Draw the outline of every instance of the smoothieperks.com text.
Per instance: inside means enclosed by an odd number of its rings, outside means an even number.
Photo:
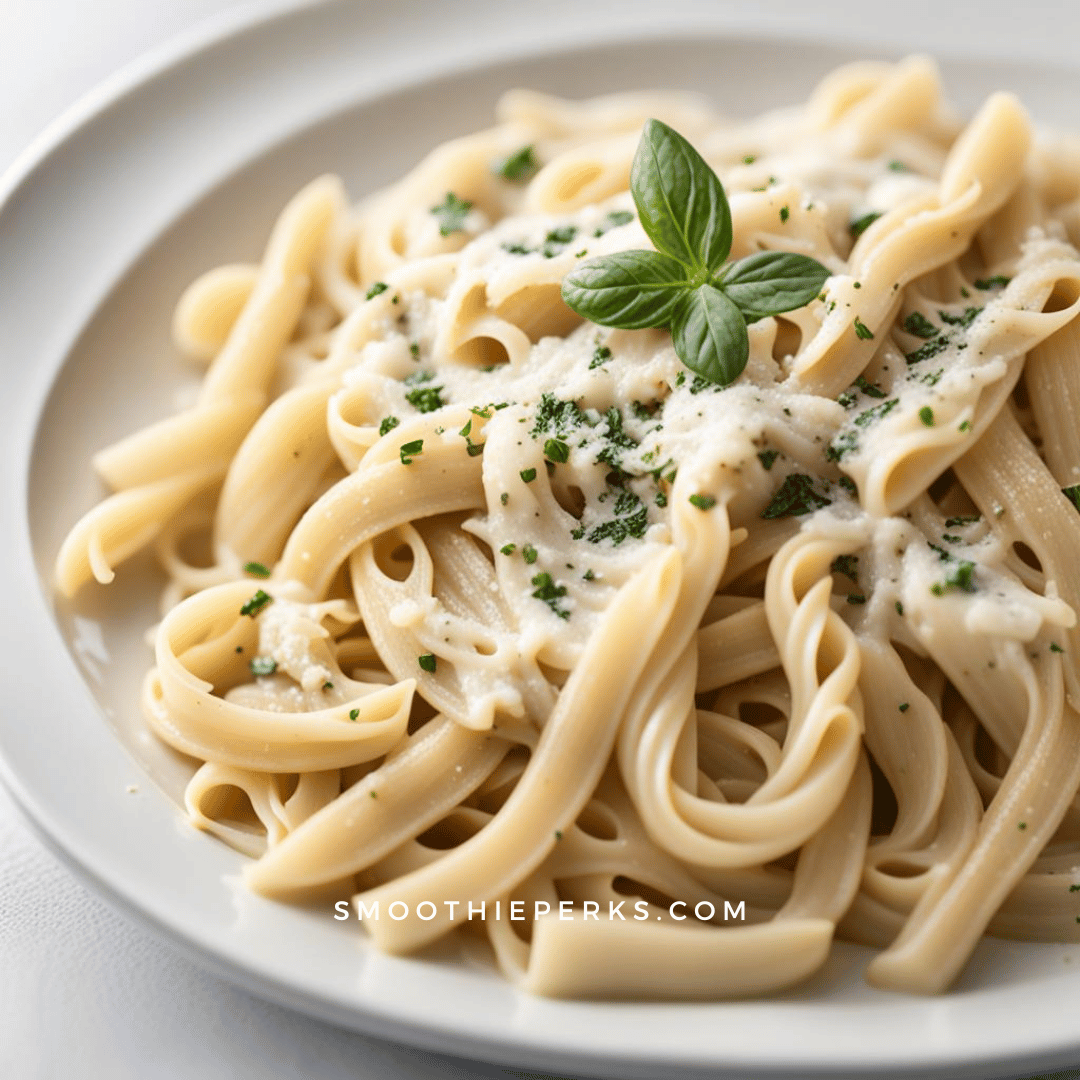
[[[561,921],[585,920],[638,921],[663,918],[659,914],[652,916],[647,901],[637,900],[624,913],[624,908],[630,901],[609,901],[606,913],[598,901],[584,901],[580,908],[570,901],[560,901],[554,907],[546,901],[535,901],[532,916],[535,920],[554,912]],[[358,920],[378,921],[384,916],[396,921],[408,919],[413,912],[421,921],[431,921],[438,915],[439,906],[433,901],[421,901],[412,909],[403,901],[392,901],[383,912],[378,899],[367,905],[358,898],[352,909],[348,900],[336,901],[334,920],[348,920],[353,913]],[[449,910],[449,921],[496,920],[527,921],[526,901],[495,902],[447,900],[441,903]],[[674,901],[668,909],[668,918],[680,922],[693,918],[703,922],[711,922],[719,915],[725,921],[745,921],[745,900],[733,905],[725,899],[722,912],[711,901],[703,900],[692,907],[684,901]]]

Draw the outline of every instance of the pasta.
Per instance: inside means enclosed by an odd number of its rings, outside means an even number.
[[[820,969],[836,936],[877,948],[866,975],[874,986],[923,994],[948,989],[984,933],[1034,940],[1080,941],[1080,564],[1068,553],[1080,549],[1080,141],[1037,133],[1014,97],[996,93],[964,124],[945,105],[934,64],[921,58],[839,68],[801,105],[745,122],[726,121],[693,94],[623,94],[578,103],[515,90],[500,101],[496,127],[440,146],[401,181],[353,206],[336,177],[313,180],[282,211],[260,264],[219,267],[198,279],[178,302],[173,333],[182,352],[208,366],[196,404],[98,453],[93,463],[112,493],[75,523],[56,560],[57,589],[69,597],[152,545],[168,578],[141,701],[151,731],[194,763],[185,799],[189,821],[248,855],[247,885],[280,900],[329,897],[385,951],[410,953],[448,935],[485,950],[521,989],[549,996],[715,998],[776,992]],[[628,187],[638,132],[651,116],[682,132],[724,180],[733,219],[732,259],[777,249],[814,257],[830,272],[820,296],[794,311],[750,321],[746,369],[726,388],[686,371],[664,329],[615,330],[585,322],[562,301],[561,282],[585,259],[649,246]]]

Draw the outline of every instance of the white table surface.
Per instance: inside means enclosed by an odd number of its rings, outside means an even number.
[[[79,884],[37,840],[6,793],[0,788],[0,1078],[54,1078],[167,1079],[185,1075],[210,1080],[297,1078],[383,1080],[456,1080],[526,1074],[404,1049],[362,1037],[264,1002],[199,969],[116,912]],[[254,6],[226,0],[0,0],[0,169],[7,167],[44,127],[88,90],[145,52],[203,22]],[[1080,62],[1080,6],[1060,0],[1024,0],[1025,25],[1018,35],[1013,2],[908,0],[901,5],[870,0],[711,2],[739,26],[751,21],[834,30],[848,39],[888,40],[896,47],[979,52],[1022,59],[1041,55]]]

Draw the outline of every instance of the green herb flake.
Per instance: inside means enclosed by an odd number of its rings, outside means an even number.
[[[896,611],[899,616],[903,616],[904,612],[903,605],[901,601],[897,600],[894,605]]]
[[[766,471],[770,471],[780,452],[772,448],[758,453],[757,456],[762,466]]]
[[[506,506],[509,501],[509,493],[503,492],[500,496],[500,501],[501,505]]]
[[[958,430],[962,433],[968,433],[971,429],[971,423],[967,420],[963,420],[958,426]]]
[[[861,594],[851,593],[846,597],[848,604],[861,605],[866,603],[866,597]]]
[[[565,463],[569,460],[570,448],[568,444],[564,441],[556,438],[548,438],[544,444],[544,454],[547,459],[554,463]]]
[[[402,464],[407,465],[411,464],[414,457],[420,455],[423,451],[423,439],[417,439],[401,445],[399,449],[400,459]]]
[[[260,578],[269,578],[272,572],[264,565],[258,562],[250,561],[244,565],[244,572],[252,576]]]
[[[264,607],[273,601],[273,597],[260,588],[240,609],[240,614],[254,618]]]
[[[385,435],[398,426],[400,422],[398,418],[392,415],[383,418],[378,429],[380,437]]]
[[[411,355],[414,360],[419,360],[420,356],[420,346],[418,342],[414,341],[409,344],[409,350]]]
[[[522,556],[525,563],[531,565],[536,563],[538,556],[538,551],[532,544],[525,544],[522,548]]]
[[[905,354],[905,359],[908,364],[915,364],[938,355],[948,347],[949,341],[943,334],[927,342],[914,351]]]
[[[779,212],[779,216],[781,223],[785,223],[788,221],[790,214],[789,207],[785,205],[786,206],[781,207]]]
[[[715,506],[716,500],[713,496],[706,494],[693,494],[689,496],[688,501],[700,510],[706,511]]]
[[[545,258],[552,258],[561,253],[573,240],[577,233],[577,227],[569,224],[555,228],[546,234],[541,250]]]
[[[902,324],[904,331],[912,335],[926,340],[934,338],[940,333],[939,329],[920,312],[915,311],[908,315]]]
[[[554,614],[565,620],[570,618],[570,611],[560,606],[560,600],[568,594],[566,586],[556,584],[551,575],[545,571],[532,576],[531,583],[535,588],[531,595],[547,604]]]
[[[945,580],[945,586],[956,588],[968,593],[973,593],[977,590],[973,579],[975,564],[970,561],[961,561],[956,568]]]
[[[389,288],[387,283],[380,281],[375,281],[368,289],[365,295],[365,300],[370,300],[384,292]]]
[[[325,681],[323,684],[321,689],[325,692],[334,689],[334,684],[330,681]]]
[[[910,707],[910,704],[906,702],[899,704],[898,708],[901,713],[907,712]]]
[[[467,439],[466,442],[466,448],[468,456],[475,457],[483,453],[485,444],[479,443],[473,443]]]
[[[890,171],[897,172],[908,172],[912,171],[908,166],[901,161],[897,160],[893,160],[888,163],[887,167]]]
[[[870,382],[861,375],[856,378],[854,385],[870,398],[882,399],[886,396],[885,392],[876,385]]]
[[[1061,489],[1063,494],[1069,499],[1077,510],[1080,510],[1080,485],[1075,485]]]
[[[882,212],[872,211],[852,221],[849,227],[852,236],[857,240],[869,226],[882,216]]]
[[[599,367],[613,356],[609,347],[597,345],[589,364],[589,371]]]
[[[507,543],[500,548],[500,552],[504,555],[508,556],[514,553],[516,549],[516,544],[512,543]]]
[[[1064,653],[1064,648],[1055,642],[1052,642],[1049,647],[1051,652],[1058,653]]]
[[[519,471],[519,475],[522,481],[527,484],[532,482],[536,477],[538,471],[534,468],[530,468]]]
[[[354,708],[349,711],[348,715],[350,721],[357,721],[360,712],[359,708]]]
[[[854,320],[854,329],[857,337],[862,340],[872,340],[875,334],[862,322],[860,318],[856,316]]]
[[[467,216],[472,207],[472,203],[461,199],[452,192],[448,191],[442,203],[432,207],[430,211],[436,218],[439,224],[440,235],[447,236],[455,232],[464,231],[464,223]]]
[[[854,424],[859,427],[867,427],[888,415],[899,403],[899,398],[891,398],[861,413],[854,418]]]
[[[987,278],[975,280],[974,284],[975,288],[984,291],[1007,286],[1010,282],[1012,278],[1002,275],[997,275]]]
[[[752,165],[756,160],[756,156],[752,154],[747,154],[742,159],[742,163],[745,165]]]
[[[967,329],[983,310],[982,307],[968,306],[961,314],[955,314],[940,310],[938,313],[943,322],[950,325],[954,325]]]
[[[918,415],[921,421],[925,426],[930,427],[934,426],[934,416],[932,408],[928,406],[924,406],[920,408]]]
[[[429,673],[435,673],[437,665],[436,656],[432,652],[418,655],[418,663],[421,669]]]
[[[273,674],[277,668],[277,662],[271,657],[254,657],[248,664],[253,675],[258,676],[267,676]]]
[[[406,401],[421,413],[433,412],[442,407],[444,403],[441,398],[442,387],[426,385],[417,387],[406,393]]]
[[[1027,823],[1023,821],[1018,822],[1018,830],[1023,831],[1027,829]]]
[[[513,183],[523,183],[531,179],[539,169],[539,164],[536,159],[534,147],[530,144],[524,146],[500,161],[493,164],[492,172]]]
[[[944,525],[948,528],[953,528],[962,527],[979,522],[981,519],[981,515],[972,515],[968,516],[958,516],[947,518]]]
[[[831,504],[832,500],[815,490],[815,479],[805,474],[794,473],[787,476],[760,516],[766,520],[788,516],[800,516]]]
[[[854,582],[858,583],[858,566],[859,560],[857,556],[849,554],[845,554],[837,557],[832,563],[830,567],[831,571],[837,573],[844,575]]]
[[[630,223],[634,219],[634,215],[631,211],[623,210],[616,210],[608,213],[594,233],[594,237],[599,237],[611,229],[623,226]]]

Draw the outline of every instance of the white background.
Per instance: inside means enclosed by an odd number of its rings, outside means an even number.
[[[262,1002],[201,971],[113,911],[79,885],[29,831],[5,792],[0,791],[0,1075],[8,1080],[43,1077],[175,1078],[184,1074],[210,1080],[239,1077],[392,1080],[506,1076],[508,1071],[403,1050],[357,1036]],[[6,168],[45,126],[84,93],[147,50],[206,21],[256,6],[220,0],[0,0],[0,168]],[[903,48],[1021,58],[1045,55],[1080,63],[1080,7],[1069,0],[1026,0],[1020,5],[992,0],[907,0],[903,3],[774,0],[769,3],[710,3],[735,25],[772,25]],[[539,17],[567,17],[573,8],[567,0],[531,0]],[[1071,88],[1080,128],[1080,76]]]

